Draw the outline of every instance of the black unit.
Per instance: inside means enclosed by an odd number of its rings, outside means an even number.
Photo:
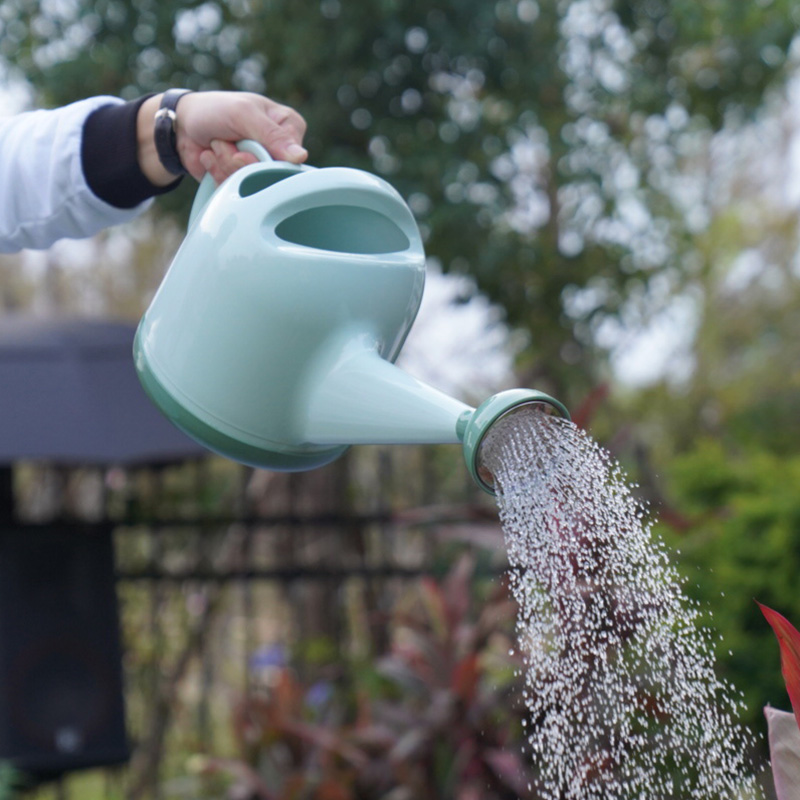
[[[123,763],[130,757],[125,725],[117,595],[115,586],[112,533],[108,528],[73,526],[58,529],[17,526],[0,530],[0,761],[8,761],[34,777],[49,778],[74,769]]]

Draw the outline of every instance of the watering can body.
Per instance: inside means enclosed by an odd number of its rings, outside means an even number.
[[[305,470],[328,463],[353,444],[443,443],[464,441],[470,468],[478,481],[471,455],[490,419],[506,412],[510,401],[491,399],[476,411],[393,366],[421,303],[425,276],[425,256],[420,233],[410,210],[395,189],[377,176],[345,167],[320,169],[273,161],[258,144],[245,145],[262,160],[237,171],[217,188],[207,175],[198,191],[185,238],[137,330],[133,353],[139,378],[153,401],[178,427],[211,450],[249,465],[279,470]],[[539,393],[514,389],[513,404],[539,400]]]
[[[141,381],[153,400],[183,430],[213,450],[245,463],[276,469],[307,469],[335,459],[348,445],[366,441],[441,440],[437,421],[417,408],[402,410],[409,391],[429,394],[424,386],[391,367],[415,318],[424,288],[425,256],[418,228],[402,197],[386,182],[364,171],[342,168],[317,169],[264,160],[238,171],[205,198],[198,195],[185,239],[137,330],[134,358]],[[450,414],[468,407],[432,390],[457,441]],[[389,422],[375,418],[375,410],[388,412]]]

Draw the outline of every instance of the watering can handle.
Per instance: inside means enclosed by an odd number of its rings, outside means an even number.
[[[190,228],[196,218],[205,206],[218,186],[210,174],[206,173],[201,182],[197,192],[191,209],[189,221]],[[237,148],[242,151],[251,153],[261,162],[272,162],[273,160],[271,156],[264,146],[254,140],[248,139],[237,141]]]

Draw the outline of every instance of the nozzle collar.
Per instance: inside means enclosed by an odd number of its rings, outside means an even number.
[[[556,399],[540,391],[529,389],[512,389],[494,395],[482,403],[474,412],[465,424],[460,420],[459,435],[463,429],[462,444],[467,467],[471,475],[480,488],[490,494],[495,495],[494,477],[486,467],[481,465],[479,456],[482,444],[490,428],[502,417],[524,406],[539,405],[543,413],[556,415],[569,420],[570,416],[566,407]]]

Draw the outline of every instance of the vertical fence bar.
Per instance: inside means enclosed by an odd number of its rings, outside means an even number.
[[[163,630],[161,624],[161,611],[164,604],[165,584],[154,578],[150,590],[150,614],[149,625],[151,639],[154,643],[153,658],[157,659],[159,653],[163,653]],[[150,533],[151,544],[150,557],[150,564],[154,574],[159,571],[164,559],[164,543],[161,528],[153,527]],[[161,691],[161,672],[155,659],[150,666],[150,679],[151,706],[158,705]],[[160,510],[163,491],[163,470],[155,470],[151,472],[153,493],[152,507]],[[151,787],[152,800],[161,800],[160,773],[160,756],[157,763],[153,767]]]
[[[243,627],[243,686],[245,697],[249,698],[252,693],[252,686],[250,662],[254,647],[253,627],[254,623],[254,607],[252,582],[246,574],[252,559],[252,547],[253,533],[252,526],[247,525],[244,530],[240,553],[240,568],[243,574],[240,583],[240,589],[242,601]]]

